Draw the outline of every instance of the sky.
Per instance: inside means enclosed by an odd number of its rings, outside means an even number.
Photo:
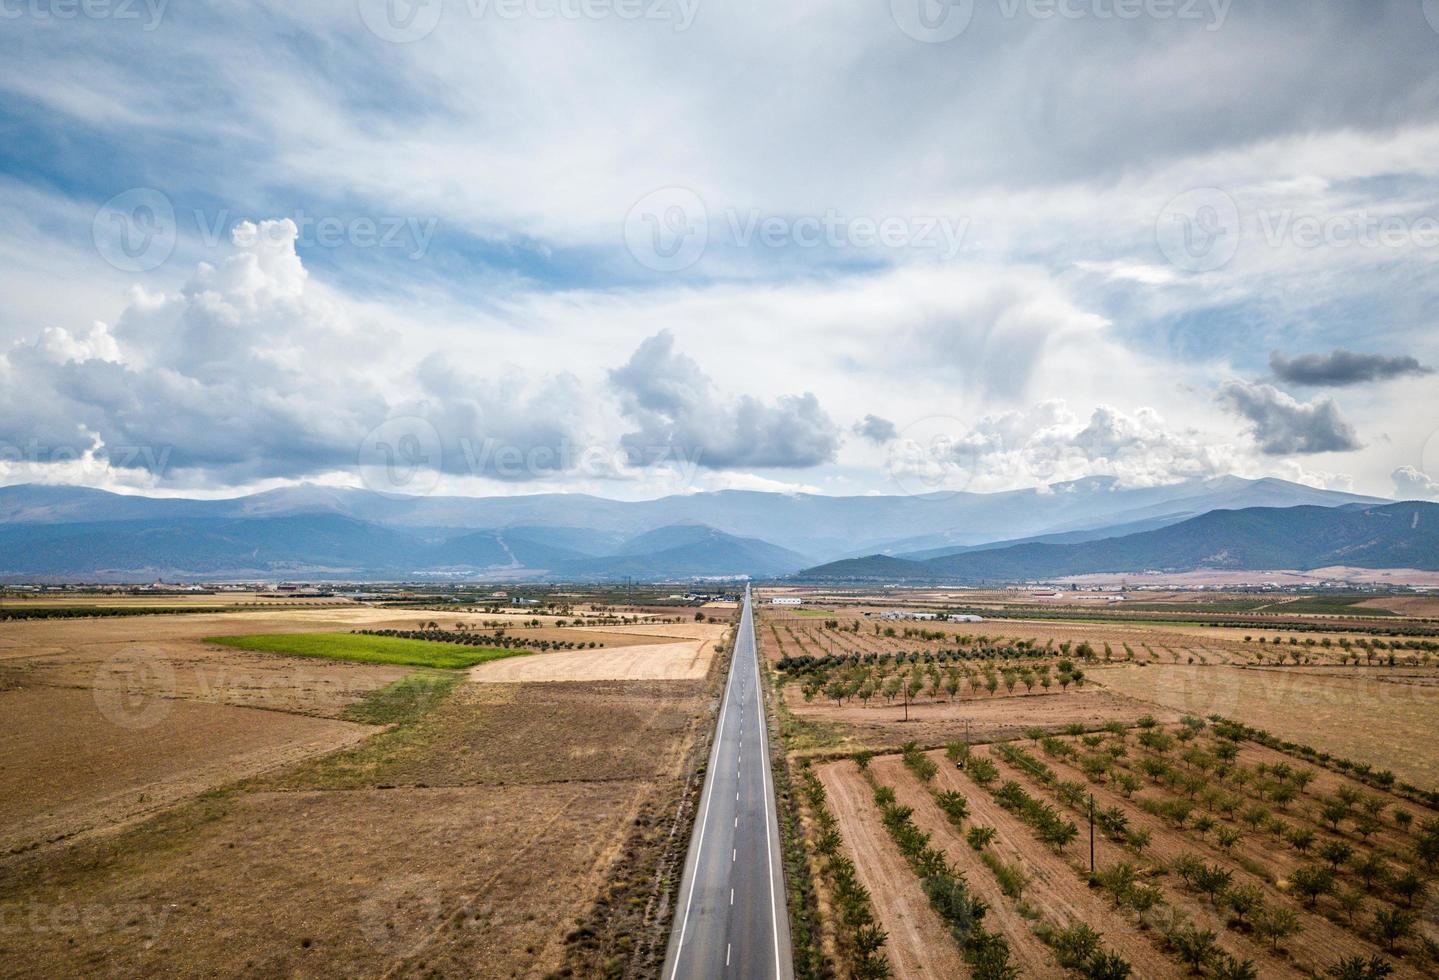
[[[1401,498],[1439,496],[1439,0],[858,0],[854,3],[685,0],[341,0],[184,3],[161,0],[0,0],[0,483],[71,483],[156,494],[227,495],[305,482],[405,493],[505,494],[570,491],[627,499],[728,488],[853,494],[1012,490],[1099,475],[1140,487],[1235,474]]]

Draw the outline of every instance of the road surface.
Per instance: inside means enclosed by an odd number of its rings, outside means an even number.
[[[663,975],[666,980],[701,980],[724,977],[792,980],[792,955],[784,889],[782,856],[759,677],[750,597],[747,591],[705,781],[681,885]]]

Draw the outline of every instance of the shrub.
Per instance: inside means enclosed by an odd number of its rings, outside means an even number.
[[[993,841],[997,833],[996,828],[972,825],[966,833],[966,839],[971,848],[977,851],[981,851]]]
[[[1337,980],[1383,980],[1393,974],[1393,967],[1377,955],[1367,959],[1357,955],[1338,962],[1326,971],[1326,975]]]

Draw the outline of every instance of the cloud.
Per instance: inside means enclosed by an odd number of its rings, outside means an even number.
[[[1058,483],[1094,476],[1111,476],[1124,486],[1154,486],[1227,473],[1233,450],[1198,432],[1174,429],[1151,407],[1127,412],[1100,404],[1086,418],[1070,412],[1063,400],[1051,399],[1024,409],[988,415],[966,428],[953,419],[950,425],[912,426],[892,445],[889,465],[896,482],[932,490],[961,488],[983,491],[1007,486]]]
[[[1396,498],[1402,500],[1425,499],[1439,499],[1439,482],[1432,479],[1424,472],[1411,465],[1398,467],[1391,475],[1394,483]]]
[[[1362,447],[1352,426],[1342,415],[1332,398],[1321,398],[1309,403],[1302,403],[1271,385],[1234,380],[1222,385],[1218,397],[1221,405],[1249,422],[1252,434],[1264,455],[1280,455],[1351,451]]]
[[[877,444],[885,444],[895,439],[898,434],[894,423],[888,419],[872,414],[868,414],[860,421],[855,423],[853,430],[856,434]]]
[[[170,295],[135,290],[113,328],[100,323],[78,333],[52,327],[11,349],[0,365],[0,442],[24,447],[31,466],[91,457],[98,467],[132,471],[134,475],[192,485],[300,478],[357,469],[366,435],[398,416],[420,418],[437,434],[444,457],[424,457],[445,472],[497,476],[490,450],[503,446],[529,460],[503,478],[540,478],[566,466],[559,449],[582,438],[579,384],[567,374],[538,380],[511,368],[498,379],[477,377],[435,355],[406,366],[396,335],[357,321],[345,307],[313,289],[295,249],[296,226],[285,220],[238,225],[229,254],[215,266],[203,262],[180,290]]]
[[[1279,379],[1291,383],[1312,386],[1345,386],[1415,375],[1433,374],[1433,369],[1422,365],[1416,358],[1406,355],[1391,356],[1359,353],[1341,349],[1337,349],[1327,354],[1306,354],[1290,359],[1277,350],[1270,354],[1270,368]]]
[[[749,395],[726,399],[696,361],[674,350],[674,337],[667,329],[643,341],[625,365],[610,372],[610,382],[621,397],[621,412],[640,428],[622,435],[621,442],[633,464],[642,465],[679,458],[710,469],[745,467],[803,468],[832,461],[839,444],[839,430],[812,393],[779,396],[771,405]]]

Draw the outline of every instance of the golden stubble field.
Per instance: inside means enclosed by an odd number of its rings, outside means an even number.
[[[65,975],[543,976],[568,964],[582,976],[625,935],[637,956],[663,955],[656,910],[627,892],[638,881],[653,884],[673,848],[671,826],[716,689],[715,652],[725,627],[704,624],[531,631],[546,638],[605,642],[603,649],[523,656],[499,663],[592,655],[608,667],[575,680],[558,660],[534,678],[490,685],[455,674],[458,683],[420,719],[393,727],[344,720],[350,709],[413,669],[251,653],[203,643],[209,635],[413,627],[423,618],[478,623],[493,616],[437,615],[356,606],[0,623],[0,749],[0,975],[30,977]],[[649,870],[632,876],[623,869],[637,861]]]

